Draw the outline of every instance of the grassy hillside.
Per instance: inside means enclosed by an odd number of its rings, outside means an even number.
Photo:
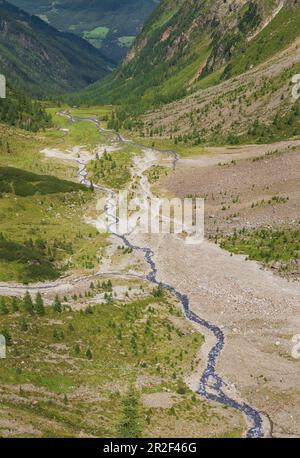
[[[122,302],[116,298],[97,303],[96,294],[107,289],[107,283],[99,282],[82,292],[85,299],[67,297],[62,300],[62,312],[55,311],[50,303],[41,317],[36,311],[36,298],[32,297],[33,305],[31,313],[28,309],[28,299],[1,298],[2,310],[0,332],[6,336],[8,344],[7,356],[0,368],[0,412],[5,426],[0,425],[0,434],[5,436],[24,437],[156,437],[160,434],[164,437],[199,437],[199,432],[208,437],[220,436],[241,437],[243,430],[242,416],[232,409],[209,403],[194,394],[183,382],[184,375],[192,371],[203,339],[184,319],[174,299],[167,296],[157,297],[149,292],[139,299],[131,298],[131,286],[144,288],[145,284],[129,285],[127,302]],[[113,297],[118,288],[118,280],[113,279],[110,288]],[[80,312],[75,306],[85,301],[85,306]]]
[[[140,31],[144,21],[158,2],[158,0],[102,0],[98,1],[90,0],[61,0],[55,3],[54,8],[52,0],[44,0],[40,1],[30,0],[12,0],[12,3],[32,14],[39,15],[41,18],[60,30],[72,32],[86,39],[110,59],[118,61],[124,56],[135,37]]]
[[[227,78],[242,73],[274,56],[278,52],[284,49],[294,41],[300,34],[299,30],[300,16],[300,8],[295,2],[295,7],[284,6],[269,24],[256,36],[248,43],[240,45],[236,56],[233,57],[225,69],[223,77]]]
[[[60,32],[35,16],[31,16],[5,1],[0,0],[0,72],[8,78],[18,82],[34,95],[48,97],[66,92],[73,91],[92,83],[108,74],[113,66],[100,52],[84,40],[72,34]]]
[[[219,236],[220,246],[233,253],[243,254],[248,256],[252,260],[256,260],[270,266],[273,261],[281,262],[281,271],[287,271],[293,267],[300,258],[300,247],[299,242],[300,230],[299,225],[289,228],[262,228],[255,230],[245,230],[236,231],[233,235],[225,237]]]
[[[94,201],[93,193],[77,183],[77,167],[58,160],[45,159],[39,151],[48,146],[64,148],[62,136],[55,129],[36,134],[0,124],[0,212],[1,220],[0,231],[1,235],[0,246],[0,280],[28,283],[36,281],[57,278],[64,272],[76,269],[86,270],[93,269],[98,263],[98,252],[106,243],[106,236],[98,234],[96,230],[83,222],[84,216]]]

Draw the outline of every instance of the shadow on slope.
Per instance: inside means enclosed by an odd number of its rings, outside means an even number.
[[[25,197],[37,194],[43,195],[48,194],[72,192],[81,190],[86,192],[87,188],[80,184],[74,183],[70,181],[60,179],[53,176],[45,175],[40,175],[12,167],[0,167],[0,195],[4,193],[12,193],[16,195]]]

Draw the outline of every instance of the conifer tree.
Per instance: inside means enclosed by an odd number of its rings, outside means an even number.
[[[16,297],[13,297],[12,300],[12,309],[13,313],[15,313],[19,311],[18,302]]]
[[[28,314],[33,314],[33,303],[30,295],[28,291],[27,291],[23,299],[23,306],[26,312],[30,313]]]
[[[7,315],[9,313],[9,309],[8,308],[5,300],[4,297],[1,297],[0,302],[0,314],[3,315]]]
[[[20,323],[20,327],[21,331],[26,332],[28,329],[28,325],[25,319],[23,318]]]
[[[62,313],[62,305],[60,300],[58,296],[59,295],[56,295],[55,300],[53,302],[52,307],[54,311],[58,313]]]
[[[43,300],[41,295],[39,291],[36,296],[35,306],[35,310],[38,315],[41,316],[45,315],[45,309]]]
[[[87,359],[92,360],[93,356],[92,357],[92,353],[89,347],[86,352],[86,355]]]
[[[80,351],[80,347],[78,343],[76,343],[74,349],[76,355],[79,355],[81,350]]]

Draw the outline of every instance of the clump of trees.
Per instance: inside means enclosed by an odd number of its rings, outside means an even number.
[[[43,299],[39,291],[36,296],[34,302],[29,292],[27,291],[23,298],[18,298],[14,297],[10,298],[6,297],[0,297],[0,315],[4,315],[15,314],[23,311],[24,312],[30,315],[34,315],[43,316],[45,315],[45,308]]]

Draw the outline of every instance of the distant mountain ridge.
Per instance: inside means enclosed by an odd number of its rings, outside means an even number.
[[[132,43],[135,37],[140,31],[144,22],[159,1],[160,0],[61,0],[53,2],[52,0],[11,0],[15,5],[32,14],[38,15],[43,19],[60,30],[75,33],[80,36],[85,38],[102,51],[106,57],[117,62],[126,55],[128,48]]]
[[[26,88],[32,95],[49,97],[80,89],[107,75],[113,67],[113,63],[106,58],[97,50],[86,41],[73,34],[60,32],[36,17],[28,14],[4,0],[0,0],[0,73],[4,73],[8,80],[14,81]]]

